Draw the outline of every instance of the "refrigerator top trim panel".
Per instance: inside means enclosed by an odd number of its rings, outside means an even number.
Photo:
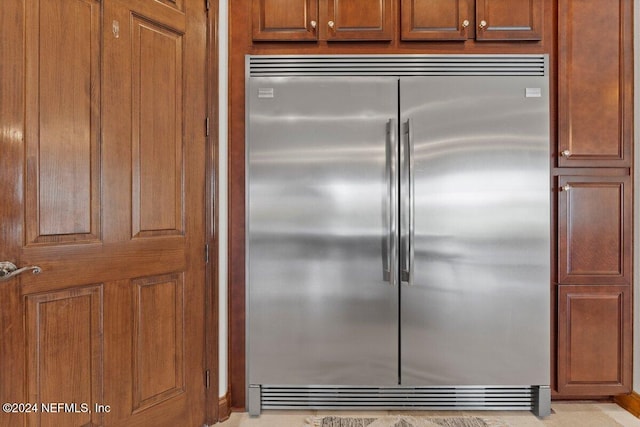
[[[248,77],[325,76],[544,76],[548,74],[548,54],[461,54],[443,55],[415,54],[413,55],[246,55],[246,67]]]

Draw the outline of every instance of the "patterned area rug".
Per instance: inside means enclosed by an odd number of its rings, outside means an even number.
[[[376,418],[358,417],[323,416],[325,417],[314,417],[306,421],[308,426],[319,427],[510,427],[501,421],[472,416],[456,417],[424,417],[402,416],[387,416]]]

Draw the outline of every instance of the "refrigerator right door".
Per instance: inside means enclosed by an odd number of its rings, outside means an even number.
[[[405,270],[401,292],[401,385],[547,385],[550,381],[550,153],[548,78],[539,76],[434,76],[402,78],[400,86],[401,122],[401,164],[404,184],[401,189],[402,265]]]

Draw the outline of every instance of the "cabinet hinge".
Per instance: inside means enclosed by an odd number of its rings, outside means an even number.
[[[210,121],[208,116],[205,120],[205,136],[209,136],[210,132]]]
[[[205,5],[206,11],[209,11],[210,9],[210,0],[205,0]]]
[[[210,370],[206,370],[205,373],[205,385],[206,389],[209,389],[210,387]]]
[[[207,263],[208,265],[209,259],[209,244],[205,244],[204,253],[205,259],[205,263]]]

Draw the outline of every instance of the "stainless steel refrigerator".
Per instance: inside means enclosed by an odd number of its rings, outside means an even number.
[[[256,415],[263,409],[334,408],[381,409],[530,409],[542,417],[550,411],[550,153],[548,61],[545,55],[372,55],[364,56],[248,56],[246,60],[246,176],[247,392],[249,413]]]

